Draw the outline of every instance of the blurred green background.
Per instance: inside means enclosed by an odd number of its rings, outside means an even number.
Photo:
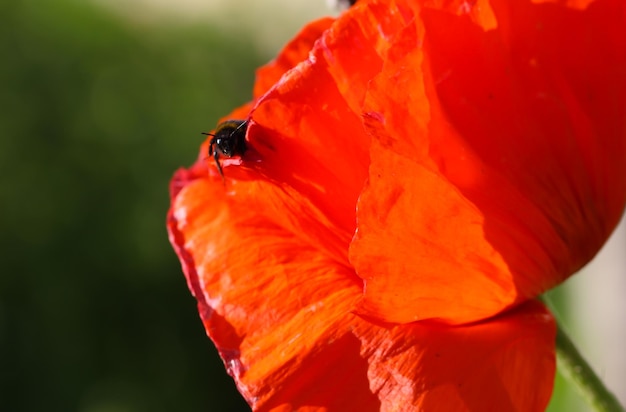
[[[219,118],[250,98],[255,68],[272,57],[252,44],[257,32],[239,20],[234,24],[213,25],[192,20],[182,24],[143,24],[88,2],[65,0],[5,0],[0,3],[0,181],[0,247],[0,410],[9,412],[32,411],[67,412],[248,411],[204,331],[165,231],[169,179],[176,168],[192,163],[203,138],[199,132],[210,130]],[[564,392],[561,380],[551,411],[570,410],[579,400]]]
[[[219,33],[206,24],[149,26],[134,25],[87,2],[59,1],[3,1],[0,6],[0,136],[1,191],[0,238],[2,253],[0,284],[0,411],[77,411],[94,412],[159,411],[243,411],[247,410],[204,331],[164,228],[168,201],[168,182],[175,168],[194,162],[202,137],[199,132],[211,130],[218,118],[250,97],[255,67],[268,59],[253,52],[247,33]]]

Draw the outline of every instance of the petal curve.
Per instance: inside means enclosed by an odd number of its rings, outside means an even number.
[[[622,80],[626,69],[626,5],[615,0],[598,0],[584,10],[571,10],[561,4],[533,4],[523,1],[490,1],[496,26],[482,27],[473,17],[430,8],[416,9],[417,29],[404,31],[402,41],[394,44],[382,73],[373,81],[365,103],[366,120],[372,138],[370,180],[358,203],[358,231],[351,248],[351,261],[366,282],[362,313],[392,322],[409,322],[421,319],[437,319],[456,324],[487,318],[556,286],[591,259],[610,235],[623,211],[626,194],[626,86]],[[388,220],[380,222],[381,212]]]
[[[207,331],[243,395],[255,411],[409,411],[435,408],[440,411],[507,410],[542,410],[549,400],[554,372],[554,322],[542,304],[532,302],[507,315],[484,323],[455,328],[426,323],[393,325],[369,321],[352,313],[352,307],[361,295],[361,282],[347,264],[347,255],[342,260],[321,251],[313,243],[288,229],[280,215],[272,212],[276,204],[293,202],[283,190],[252,171],[244,171],[226,194],[220,180],[185,171],[178,172],[168,223],[170,238],[182,261],[191,290],[198,300],[199,310]],[[317,230],[333,236],[334,229],[319,226]],[[489,397],[483,394],[483,388],[489,388]]]

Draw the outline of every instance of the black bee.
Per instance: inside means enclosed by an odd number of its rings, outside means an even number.
[[[202,133],[211,137],[209,148],[209,153],[214,159],[221,177],[224,181],[224,174],[219,159],[220,155],[228,157],[239,156],[243,155],[247,149],[245,139],[248,121],[246,120],[227,120],[217,125],[214,135],[210,133]]]

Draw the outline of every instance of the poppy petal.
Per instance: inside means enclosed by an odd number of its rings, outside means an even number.
[[[484,323],[454,328],[431,324],[394,325],[371,322],[350,312],[361,294],[361,282],[348,265],[346,253],[341,257],[324,251],[328,240],[334,237],[337,229],[317,218],[293,226],[291,221],[303,215],[295,208],[297,193],[287,193],[280,185],[269,182],[253,171],[240,167],[227,192],[218,180],[202,175],[199,168],[179,171],[173,181],[172,207],[168,219],[170,239],[181,260],[191,291],[198,300],[199,310],[207,331],[244,397],[256,411],[282,410],[373,411],[385,410],[410,411],[418,409],[443,411],[474,410],[542,410],[549,400],[554,372],[554,321],[540,302],[531,302],[506,315]],[[307,226],[307,232],[318,232],[319,241],[313,241],[297,227]]]
[[[330,72],[321,47],[317,46],[311,52],[310,57],[285,74],[278,83],[259,100],[251,115],[252,120],[248,132],[249,145],[259,159],[252,167],[268,178],[290,187],[304,196],[344,230],[352,234],[356,228],[354,212],[357,199],[367,177],[369,139],[358,115],[352,111],[341,94]]]
[[[248,134],[250,145],[258,155],[260,162],[254,167],[267,177],[288,185],[306,197],[341,227],[353,233],[355,229],[354,212],[357,198],[367,178],[369,138],[364,129],[361,116],[361,109],[369,81],[381,68],[388,41],[406,22],[406,16],[390,2],[363,2],[352,8],[332,24],[315,43],[306,60],[285,73],[275,85],[259,99],[251,115],[252,120]],[[373,24],[377,16],[387,10],[392,16],[384,22]],[[358,68],[353,64],[358,61]]]
[[[369,139],[362,124],[360,116],[352,110],[347,99],[338,88],[338,79],[345,74],[331,71],[331,63],[325,59],[342,46],[341,39],[328,30],[319,39],[320,33],[334,20],[323,19],[307,26],[285,49],[276,60],[258,71],[257,76],[256,95],[264,93],[259,99],[238,109],[225,118],[248,118],[247,151],[241,159],[224,158],[220,160],[227,181],[239,175],[238,168],[252,168],[271,180],[281,182],[285,187],[295,191],[310,204],[314,205],[341,228],[341,235],[348,239],[353,235],[355,228],[354,212],[357,198],[367,177]],[[199,159],[205,162],[210,138],[204,142]],[[209,174],[217,178],[218,172],[209,159]],[[364,90],[366,85],[357,83],[355,90]],[[297,58],[305,56],[305,60],[296,64]],[[350,29],[356,32],[362,29],[358,26]],[[236,165],[235,170],[228,170],[229,165]],[[346,249],[346,244],[342,243],[342,254]],[[311,43],[315,43],[312,50],[308,50]]]
[[[362,344],[362,356],[368,357],[370,386],[381,401],[381,410],[406,411],[544,411],[551,396],[555,369],[554,343],[556,330],[553,318],[539,302],[531,301],[504,316],[480,323],[459,327],[450,327],[424,322],[392,326],[359,322],[354,333],[360,336]]]
[[[380,71],[391,43],[400,29],[408,24],[406,16],[394,1],[372,1],[360,2],[354,6],[332,25],[322,38],[320,46],[332,77],[344,99],[355,113],[361,113],[363,103],[369,83]]]
[[[479,16],[426,7],[416,10],[415,27],[406,27],[391,48],[383,70],[372,82],[365,100],[366,124],[371,136],[369,181],[358,202],[358,230],[351,248],[351,262],[366,283],[361,313],[391,322],[409,322],[421,319],[437,319],[456,324],[487,318],[556,286],[591,259],[606,240],[622,215],[626,194],[626,72],[626,4],[619,0],[597,0],[584,9],[567,7],[563,4],[501,0],[483,4]]]
[[[306,59],[315,42],[323,33],[333,23],[334,19],[330,18],[323,18],[308,24],[284,47],[276,58],[256,71],[256,77],[253,94],[254,98],[258,98],[267,92],[279,80],[282,75],[302,61]]]

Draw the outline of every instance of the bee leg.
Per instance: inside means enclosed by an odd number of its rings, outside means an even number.
[[[223,183],[225,184],[225,180],[223,172],[222,167],[219,160],[219,152],[220,151],[216,150],[213,152],[213,156]]]

